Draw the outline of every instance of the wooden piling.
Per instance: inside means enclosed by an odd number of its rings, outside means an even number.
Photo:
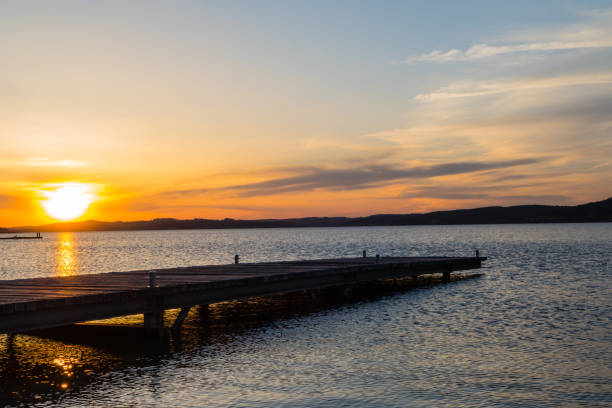
[[[144,319],[143,324],[145,328],[150,329],[162,329],[164,326],[163,321],[164,311],[160,311],[158,312],[145,312],[143,315]]]
[[[180,309],[180,311],[176,318],[174,324],[173,322],[172,330],[176,331],[180,329],[191,308],[192,307],[185,307]]]

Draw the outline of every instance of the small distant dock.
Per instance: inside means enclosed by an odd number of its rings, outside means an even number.
[[[150,270],[11,280],[0,280],[0,333],[13,333],[68,325],[81,322],[134,314],[144,314],[144,324],[147,329],[163,329],[163,310],[182,308],[172,328],[179,328],[191,307],[244,298],[271,295],[336,286],[347,286],[362,282],[412,277],[441,273],[444,280],[449,281],[452,272],[479,268],[486,258],[478,256],[469,257],[367,257],[363,257],[259,263],[240,263],[237,255],[234,264],[198,266]]]
[[[0,237],[0,240],[14,240],[33,239],[41,239],[43,238],[40,232],[37,232],[35,236],[22,236],[16,235],[8,237]]]

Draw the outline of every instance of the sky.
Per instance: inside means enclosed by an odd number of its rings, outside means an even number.
[[[382,213],[411,213],[495,205],[541,204],[572,205],[612,197],[612,4],[608,1],[452,1],[259,1],[205,2],[201,1],[1,2],[0,12],[0,226],[37,225],[58,220],[44,203],[62,188],[78,186],[88,199],[76,220],[136,220],[158,218],[280,218],[314,216],[355,216]]]

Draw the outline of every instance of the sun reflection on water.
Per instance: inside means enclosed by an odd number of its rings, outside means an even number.
[[[76,360],[59,358],[55,358],[53,361],[54,364],[62,368],[62,369],[67,377],[71,377],[73,374],[72,369],[73,371],[73,363],[77,361]]]
[[[55,358],[52,362],[62,370],[61,374],[64,380],[58,385],[62,390],[66,390],[69,386],[68,382],[70,378],[74,376],[74,366],[78,361],[77,359],[73,359],[69,358],[66,359],[62,358]]]
[[[77,262],[74,247],[74,239],[72,233],[67,232],[59,234],[59,243],[56,262],[56,268],[58,276],[70,276],[76,274],[77,266]]]

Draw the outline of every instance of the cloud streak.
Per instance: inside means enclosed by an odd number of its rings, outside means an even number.
[[[169,196],[192,196],[216,191],[227,192],[233,192],[242,197],[247,197],[271,195],[293,192],[301,192],[317,190],[339,191],[356,190],[378,187],[399,182],[405,179],[422,179],[461,174],[533,164],[540,160],[532,158],[500,161],[472,161],[456,162],[408,167],[386,164],[337,169],[314,167],[305,171],[298,167],[298,174],[286,177],[277,178],[253,183],[234,185],[217,189],[202,189],[184,190],[165,192]]]
[[[522,78],[510,80],[494,81],[469,81],[461,83],[455,83],[430,93],[415,95],[414,100],[421,102],[429,102],[450,99],[476,97],[511,92],[531,90],[548,89],[575,86],[602,85],[612,84],[612,72],[602,72],[585,75],[573,75],[553,77],[535,78]]]
[[[81,167],[87,164],[85,162],[69,159],[56,160],[52,160],[47,158],[29,158],[24,160],[16,162],[16,164],[31,167]]]
[[[547,202],[565,202],[571,200],[567,196],[560,194],[522,194],[518,193],[522,187],[541,187],[547,183],[540,182],[521,185],[509,185],[493,183],[487,183],[476,186],[429,185],[419,187],[413,190],[406,191],[394,197],[398,199],[409,199],[422,198],[452,200],[468,200],[493,199],[506,201],[509,200],[529,200]]]
[[[406,57],[403,62],[409,64],[422,62],[443,63],[465,61],[474,61],[501,55],[508,54],[531,52],[559,51],[596,48],[608,48],[612,47],[612,39],[602,39],[597,41],[571,41],[567,42],[559,41],[525,43],[521,44],[505,45],[476,44],[463,51],[458,49],[451,49],[447,51],[439,50],[435,50],[428,53]]]
[[[587,15],[586,23],[569,26],[562,31],[530,33],[529,38],[539,37],[539,41],[524,41],[511,43],[510,41],[500,44],[494,44],[482,43],[473,45],[464,50],[455,48],[447,50],[434,50],[430,52],[406,57],[403,62],[407,64],[424,63],[435,63],[466,62],[484,60],[492,57],[525,53],[540,53],[592,49],[608,48],[612,47],[612,12],[605,11],[598,14]]]

